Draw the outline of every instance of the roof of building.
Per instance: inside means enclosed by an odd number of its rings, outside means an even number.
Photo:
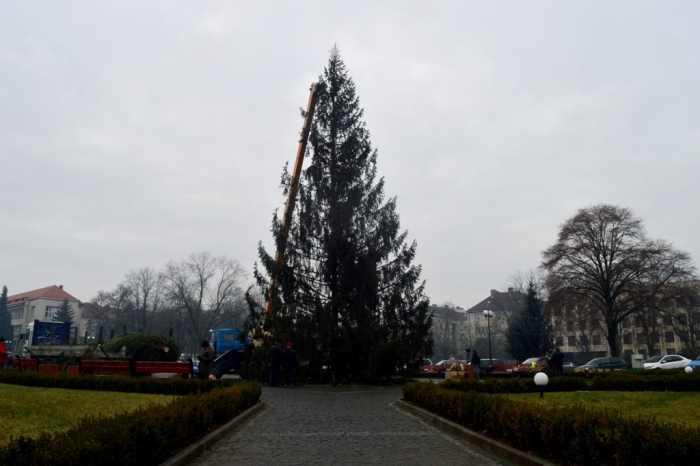
[[[500,292],[496,290],[491,290],[490,296],[478,303],[473,307],[469,308],[467,312],[480,312],[486,310],[497,311],[501,310],[510,311],[520,310],[523,304],[524,294],[509,287],[507,292]]]
[[[62,289],[62,285],[60,286],[52,285],[44,288],[26,292],[10,296],[8,296],[8,305],[15,304],[25,301],[26,299],[41,298],[46,298],[65,299],[77,301],[79,300]]]
[[[427,311],[431,312],[434,317],[441,318],[466,319],[466,311],[459,307],[449,307],[444,305],[442,306],[429,306]]]

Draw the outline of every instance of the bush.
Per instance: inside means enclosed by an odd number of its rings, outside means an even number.
[[[692,464],[700,454],[700,430],[682,425],[633,418],[591,410],[580,404],[568,407],[545,407],[525,401],[510,400],[502,396],[486,395],[475,390],[461,391],[446,382],[444,388],[431,383],[412,382],[404,385],[404,399],[466,427],[507,443],[515,447],[560,464],[573,465],[630,465],[649,464],[682,465]]]
[[[76,376],[40,374],[29,371],[22,371],[12,368],[8,368],[0,371],[0,383],[49,388],[57,388],[122,392],[175,395],[184,395],[208,392],[216,388],[229,387],[241,382],[229,379],[215,380],[184,379],[177,377],[165,379],[148,378],[112,377],[100,377],[89,375],[82,375]]]
[[[584,390],[597,391],[673,391],[677,392],[700,391],[700,373],[686,374],[681,370],[664,370],[639,372],[627,371],[618,371],[602,373],[576,373],[560,377],[550,378],[545,390],[549,392],[556,392]],[[489,378],[482,383],[471,379],[455,380],[446,380],[443,384],[444,388],[462,391],[474,391],[484,393],[523,393],[539,391],[532,378],[519,378],[501,379]]]
[[[173,338],[157,334],[132,333],[118,336],[111,340],[102,344],[103,349],[108,352],[118,352],[122,347],[126,347],[126,357],[133,358],[137,361],[159,361],[172,362],[178,359],[180,352],[178,345]]]
[[[175,454],[194,440],[201,438],[213,429],[227,422],[243,410],[253,406],[259,399],[261,392],[260,384],[242,381],[235,386],[216,390],[200,395],[192,395],[177,399],[165,406],[154,405],[129,413],[122,414],[113,418],[91,417],[83,419],[79,425],[69,431],[53,434],[44,434],[39,439],[12,438],[7,446],[0,450],[0,464],[21,464],[25,466],[45,466],[54,465],[93,466],[97,464],[108,466],[157,465]]]

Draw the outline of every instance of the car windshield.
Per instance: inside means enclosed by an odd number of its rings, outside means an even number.
[[[594,365],[602,361],[605,358],[596,358],[590,361],[586,364],[587,366],[592,365]]]
[[[661,354],[650,358],[643,362],[648,363],[652,363],[659,362],[662,358]]]
[[[539,358],[537,357],[533,357],[535,358],[529,358],[522,362],[522,364],[530,364],[534,362],[538,362]]]

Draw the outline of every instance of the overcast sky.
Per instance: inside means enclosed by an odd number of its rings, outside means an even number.
[[[556,240],[558,226],[582,207],[606,202],[628,207],[644,220],[650,237],[663,238],[700,259],[698,202],[700,198],[700,2],[364,2],[126,2],[1,2],[0,13],[0,281],[14,294],[55,284],[86,302],[100,289],[113,289],[131,269],[183,260],[191,253],[206,250],[238,259],[251,274],[259,239],[271,250],[270,215],[285,202],[279,184],[282,165],[293,160],[310,85],[321,73],[335,42],[355,82],[389,196],[397,196],[402,226],[416,242],[430,301],[470,307],[487,296],[491,288],[502,289],[514,272],[539,266],[542,251]]]

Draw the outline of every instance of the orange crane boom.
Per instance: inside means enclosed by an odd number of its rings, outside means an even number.
[[[278,245],[275,257],[275,264],[271,276],[266,312],[265,321],[263,328],[267,329],[271,322],[274,311],[277,290],[278,274],[282,267],[284,260],[284,256],[296,198],[304,158],[316,102],[317,90],[317,83],[312,83],[310,90],[310,94],[299,143],[293,172],[289,189],[280,231],[281,239]]]

